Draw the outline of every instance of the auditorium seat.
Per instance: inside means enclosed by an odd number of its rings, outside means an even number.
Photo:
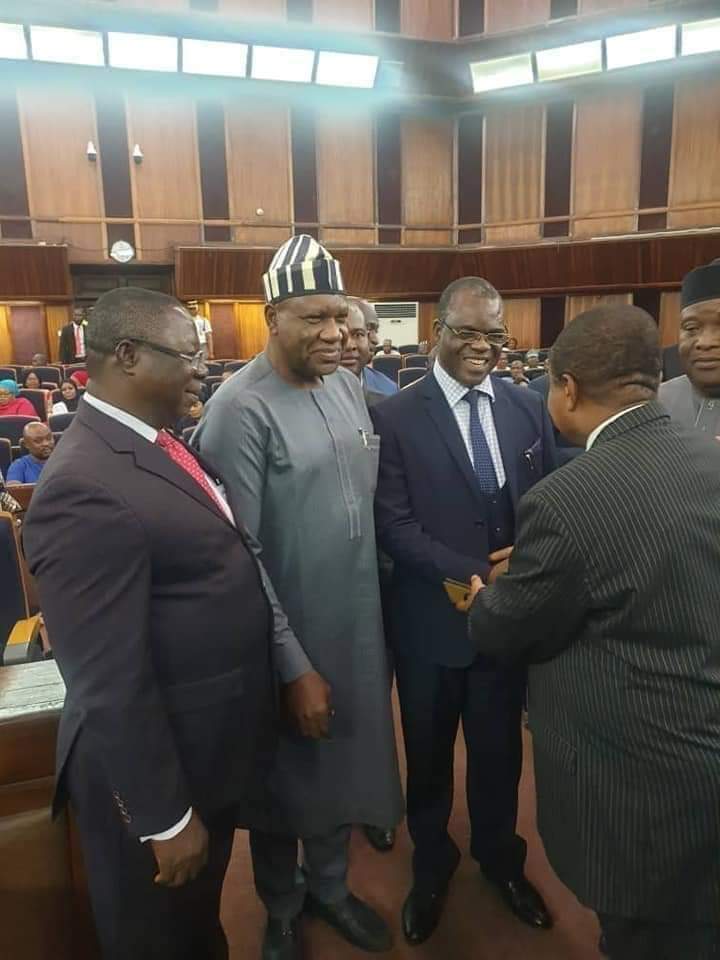
[[[397,349],[401,356],[413,354],[417,354],[418,349],[419,345],[417,344],[401,345]]]
[[[221,377],[223,370],[223,363],[218,361],[210,361],[206,361],[206,365],[208,372],[208,377]]]
[[[217,376],[213,375],[205,377],[205,384],[210,392],[211,393],[219,386],[222,381],[222,377],[219,375]]]
[[[0,380],[8,379],[11,380],[17,380],[16,370],[13,367],[3,366],[0,369]]]
[[[31,371],[35,372],[41,381],[51,383],[58,388],[62,379],[62,375],[61,371],[58,367],[50,366],[37,366],[35,367],[28,367],[23,370],[23,382],[26,375]]]
[[[40,615],[31,616],[27,593],[24,585],[19,546],[17,536],[17,529],[13,518],[9,513],[0,512],[0,582],[3,586],[0,596],[0,664],[5,665],[42,659],[42,649],[40,637]]]
[[[61,433],[71,425],[75,414],[71,412],[69,413],[55,414],[49,416],[49,427],[53,433]]]
[[[48,391],[41,389],[33,389],[21,388],[18,393],[18,397],[24,397],[29,400],[35,409],[39,418],[46,423],[48,415],[49,395]]]
[[[8,439],[13,447],[18,447],[23,433],[24,427],[31,422],[36,422],[42,418],[26,416],[0,416],[0,436]]]
[[[0,437],[0,474],[3,479],[6,478],[8,469],[12,461],[12,446],[11,441],[4,437]]]
[[[221,385],[222,384],[222,380],[219,382],[213,383],[210,388],[211,395],[214,394]]]
[[[391,380],[396,381],[398,373],[402,365],[402,358],[389,356],[376,355],[372,362],[372,368],[389,377]]]
[[[419,368],[428,369],[429,363],[429,357],[425,354],[409,354],[402,357],[404,368]]]
[[[409,367],[398,370],[397,380],[399,388],[401,389],[421,379],[427,375],[427,370],[424,368],[417,368]]]
[[[250,361],[246,360],[236,360],[234,361],[230,361],[225,364],[224,370],[232,371],[234,372],[243,368]]]
[[[63,379],[69,379],[73,373],[80,371],[86,371],[86,364],[82,363],[76,363],[78,364],[63,365]]]

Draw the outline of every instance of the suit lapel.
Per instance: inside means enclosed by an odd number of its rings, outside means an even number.
[[[507,481],[512,499],[513,506],[516,507],[519,498],[518,493],[517,462],[518,453],[514,438],[516,434],[514,421],[512,404],[502,390],[495,383],[495,400],[492,406],[493,416]]]
[[[464,442],[454,415],[435,377],[431,375],[422,380],[425,404],[427,412],[437,429],[441,439],[448,449],[456,464],[466,481],[473,495],[485,509],[486,501],[482,493]]]

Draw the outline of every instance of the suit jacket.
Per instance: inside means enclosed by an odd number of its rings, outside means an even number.
[[[578,455],[583,452],[583,448],[575,446],[572,442],[565,438],[557,429],[553,427],[557,450],[558,465],[562,465],[573,459]],[[544,374],[531,380],[529,387],[540,394],[543,398],[545,404],[547,405],[549,390],[549,374]]]
[[[68,689],[57,746],[58,801],[63,801],[62,774],[77,742],[94,756],[132,836],[160,833],[178,822],[191,804],[204,815],[235,806],[242,824],[255,806],[255,793],[272,752],[275,725],[270,650],[270,614],[259,567],[242,534],[191,477],[158,447],[86,404],[81,404],[35,491],[23,533],[29,567],[37,579],[40,599],[56,659]]]
[[[459,667],[470,665],[478,652],[468,639],[465,618],[453,608],[442,585],[446,577],[468,583],[473,574],[487,574],[489,553],[487,502],[481,491],[455,418],[433,373],[370,410],[381,441],[380,462],[376,502],[376,522],[379,545],[394,560],[393,591],[393,643],[401,651],[435,663]],[[517,506],[520,497],[555,465],[555,449],[551,424],[538,395],[494,378],[495,399],[493,413],[513,507]]]
[[[60,332],[59,349],[59,358],[61,363],[66,364],[71,364],[76,361],[74,324],[72,322],[62,327]],[[85,336],[87,336],[87,327],[85,327]]]
[[[391,396],[397,393],[399,389],[396,383],[384,374],[368,365],[363,370],[362,380],[364,389],[376,394],[381,394],[385,396]]]
[[[582,902],[601,913],[679,923],[701,921],[717,923],[720,897],[720,448],[672,423],[658,403],[651,403],[628,413],[603,429],[591,450],[536,486],[523,500],[518,520],[519,534],[508,574],[480,593],[470,613],[471,630],[480,651],[501,660],[521,658],[531,662],[529,708],[534,741],[539,827],[552,867]]]

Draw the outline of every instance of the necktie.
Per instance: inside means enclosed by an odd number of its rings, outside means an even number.
[[[194,456],[189,452],[185,446],[164,430],[160,430],[156,442],[180,468],[186,472],[211,499],[217,505],[217,497],[202,468]]]
[[[84,357],[83,331],[81,326],[76,324],[74,327],[75,335],[75,353],[76,357]]]
[[[470,406],[470,435],[474,464],[474,470],[482,492],[491,495],[496,493],[498,489],[497,479],[494,465],[484,431],[480,420],[478,405],[480,396],[479,391],[472,389],[463,398]]]

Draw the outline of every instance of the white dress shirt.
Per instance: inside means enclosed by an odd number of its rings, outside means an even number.
[[[156,443],[158,431],[153,427],[129,413],[92,395],[86,390],[83,401],[103,414],[119,422],[152,444]],[[170,840],[181,832],[189,823],[193,812],[191,806],[177,823],[165,831],[154,835],[141,837],[141,842]],[[224,495],[224,489],[206,474],[210,487],[214,492],[218,504],[231,522],[235,524],[234,518]]]
[[[205,346],[207,343],[207,335],[212,333],[212,328],[208,319],[200,314],[193,318],[198,336],[199,342],[201,346]]]
[[[445,371],[437,359],[433,367],[433,373],[453,413],[462,437],[471,463],[474,468],[474,460],[470,430],[470,405],[464,398],[470,389],[476,390],[480,395],[478,411],[481,424],[490,452],[495,471],[499,490],[503,488],[506,482],[506,475],[492,411],[495,395],[492,378],[488,375],[482,383],[470,388],[458,382]]]
[[[604,421],[596,427],[588,437],[586,443],[586,451],[591,449],[601,432],[608,426],[628,413],[646,404],[640,403],[634,405],[615,414]]]

